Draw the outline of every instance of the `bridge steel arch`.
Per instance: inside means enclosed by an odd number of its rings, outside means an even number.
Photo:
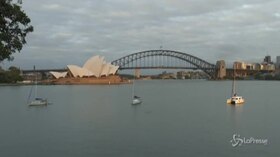
[[[189,63],[193,65],[198,69],[200,69],[210,76],[212,79],[216,77],[216,66],[204,60],[189,54],[181,52],[169,50],[150,50],[146,51],[143,51],[131,54],[118,59],[111,62],[111,64],[118,66],[120,70],[127,69],[136,69],[140,67],[127,67],[125,66],[132,62],[133,62],[142,58],[150,57],[155,56],[167,56],[179,59]]]

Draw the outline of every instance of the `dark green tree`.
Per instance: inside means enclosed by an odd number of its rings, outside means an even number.
[[[12,66],[10,68],[9,66],[9,71],[7,72],[9,79],[11,83],[16,83],[18,81],[22,81],[23,80],[21,76],[20,75],[20,69],[16,67]]]
[[[266,75],[265,76],[265,80],[274,80],[275,79],[273,75],[269,74],[268,74]]]
[[[11,66],[8,71],[0,71],[0,83],[17,83],[18,81],[22,81],[23,79],[20,74],[20,69],[16,67],[12,66]]]
[[[22,9],[20,5],[21,2],[19,0],[17,3],[12,0],[0,0],[0,62],[6,59],[8,60],[12,60],[13,58],[12,54],[21,51],[23,46],[26,42],[25,38],[28,33],[33,32],[33,27],[34,26],[30,25],[31,20],[30,19],[25,13]]]

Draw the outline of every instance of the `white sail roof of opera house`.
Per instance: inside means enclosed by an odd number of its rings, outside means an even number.
[[[92,76],[96,76],[93,72],[87,69],[79,67],[80,66],[74,65],[67,65],[67,67],[70,71],[73,76],[76,77],[86,77],[84,76],[88,77]]]
[[[99,77],[103,76],[114,75],[117,71],[119,67],[119,66],[112,65],[111,63],[108,63],[105,61],[103,56],[94,56],[87,60],[83,66],[84,67],[80,67],[76,65],[67,65],[67,67],[72,75],[75,77],[88,77],[92,76]]]
[[[50,71],[50,75],[51,73],[56,79],[61,78],[62,78],[66,77],[67,73],[68,72],[60,72]]]
[[[94,56],[87,60],[83,66],[84,69],[87,69],[95,74],[96,77],[100,77],[101,73],[102,73],[104,61],[105,63],[106,65],[106,62],[104,60],[104,57],[98,56],[99,55],[95,56]]]
[[[110,75],[114,75],[117,71],[119,67],[119,66],[110,65],[109,74]]]
[[[104,62],[102,66],[102,71],[100,75],[101,76],[107,76],[111,73],[109,73],[111,65],[112,64],[108,63]]]

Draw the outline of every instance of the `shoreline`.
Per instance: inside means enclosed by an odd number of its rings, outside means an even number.
[[[84,78],[80,78],[78,79],[72,79],[72,81],[68,82],[70,79],[65,79],[65,80],[63,81],[45,80],[41,81],[36,84],[40,85],[118,85],[131,84],[132,82],[132,80],[128,79],[123,79],[120,81],[114,81],[106,79],[100,79]],[[24,86],[35,85],[34,81],[30,83],[0,83],[0,86]],[[241,79],[236,81],[259,81],[276,82],[280,80],[278,80],[243,80]],[[147,81],[152,80],[183,80],[181,79],[141,79],[136,79],[139,80]],[[206,81],[233,81],[230,79],[224,79],[226,80],[204,80]],[[203,80],[205,79],[186,79],[183,81],[194,80]],[[64,81],[66,80],[68,81]],[[89,81],[90,80],[92,81]]]
[[[63,85],[112,85],[125,84],[129,83],[129,80],[123,79],[121,77],[117,76],[107,76],[109,77],[99,78],[62,78],[50,80],[46,80],[41,82],[42,84],[46,84]]]

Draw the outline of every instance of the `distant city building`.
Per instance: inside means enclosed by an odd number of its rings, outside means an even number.
[[[178,71],[177,74],[176,78],[179,79],[206,79],[210,77],[205,73],[206,72],[201,71]]]
[[[265,62],[261,63],[248,63],[237,61],[238,62],[234,62],[234,65],[235,69],[242,70],[268,70],[272,71],[275,70],[275,66],[274,64]],[[268,59],[267,61],[269,61]]]
[[[42,80],[43,76],[42,73],[38,72],[29,72],[31,73],[21,74],[21,75],[23,78],[23,80],[28,80],[33,81],[38,80]]]
[[[267,55],[267,57],[266,55],[262,64],[261,62],[262,67],[261,65],[261,70],[266,70],[273,71],[277,68],[274,67],[276,67],[274,63],[272,62],[271,57],[272,56]]]
[[[262,65],[259,63],[254,63],[253,66],[253,70],[261,70],[262,69]]]
[[[168,73],[165,71],[166,72],[161,72],[163,73],[159,75],[159,78],[162,79],[177,79],[177,75],[173,73]]]
[[[255,67],[253,63],[248,63],[244,66],[246,66],[246,70],[255,70],[254,67]]]
[[[236,61],[235,63],[234,61],[233,67],[236,69],[246,69],[246,63],[240,61]]]
[[[190,73],[189,73],[185,71],[178,71],[177,74],[177,78],[180,79],[185,79],[190,78]]]
[[[275,65],[273,64],[261,64],[261,70],[265,70],[274,71],[275,69]]]
[[[277,56],[276,59],[276,69],[280,69],[280,56]]]
[[[272,64],[273,63],[271,59],[271,56],[267,55],[269,56],[265,56],[264,61],[264,63]]]

